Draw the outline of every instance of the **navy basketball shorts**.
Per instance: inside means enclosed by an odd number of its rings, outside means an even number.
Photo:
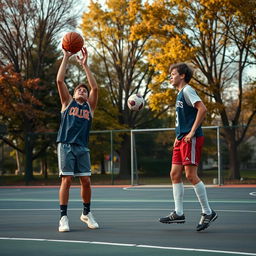
[[[57,149],[58,161],[59,171],[59,175],[62,176],[91,176],[91,170],[90,153],[88,148],[86,147],[75,144],[59,143],[58,142]]]

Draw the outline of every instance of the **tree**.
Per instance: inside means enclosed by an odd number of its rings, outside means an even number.
[[[47,107],[54,106],[54,100],[56,103],[57,92],[54,84],[56,71],[56,61],[58,56],[57,47],[59,42],[58,37],[60,33],[70,28],[75,28],[77,16],[73,9],[76,0],[49,1],[45,0],[32,0],[18,1],[0,0],[0,63],[3,68],[12,63],[14,75],[19,76],[19,84],[5,84],[5,85],[14,90],[19,94],[21,98],[16,100],[22,100],[29,93],[29,99],[21,103],[24,104],[29,100],[33,100],[32,104],[30,109],[25,110],[29,112],[21,115],[19,119],[14,115],[9,117],[12,121],[12,126],[9,125],[8,129],[14,136],[7,142],[14,147],[14,142],[19,143],[21,133],[23,137],[23,143],[20,144],[20,148],[25,147],[20,151],[27,154],[26,166],[27,180],[32,179],[32,161],[37,157],[46,149],[50,142],[46,140],[36,143],[35,137],[29,136],[35,132],[50,131],[56,127],[57,120],[55,116],[46,114],[53,110],[59,112],[56,107],[51,110]],[[30,83],[31,79],[39,79],[36,87],[25,88],[23,84]],[[35,108],[33,119],[28,115],[32,108]],[[38,150],[32,156],[33,148],[37,144]]]
[[[119,124],[123,127],[132,128],[136,128],[140,127],[147,122],[150,122],[149,115],[150,110],[146,107],[143,111],[137,112],[131,112],[128,108],[126,103],[129,96],[135,93],[140,93],[145,99],[150,93],[149,85],[153,77],[154,72],[151,68],[151,66],[146,60],[146,54],[147,50],[145,46],[147,38],[136,40],[131,39],[131,28],[140,21],[140,17],[139,10],[141,6],[141,1],[137,0],[128,1],[126,0],[110,0],[106,2],[106,9],[103,9],[99,3],[92,1],[88,7],[88,11],[83,14],[81,28],[86,39],[87,46],[92,48],[98,57],[97,64],[97,75],[105,79],[101,81],[100,86],[105,88],[112,106],[117,112],[116,117]],[[124,133],[120,151],[121,166],[120,169],[123,176],[128,176],[130,172],[130,150],[129,135]],[[111,109],[103,109],[106,117],[113,116],[114,112],[108,111]],[[169,108],[167,105],[167,108],[160,111],[153,117],[156,118]]]
[[[32,147],[27,147],[28,145],[27,136],[24,137],[24,133],[27,133],[27,128],[30,127],[29,124],[39,125],[40,117],[43,118],[51,115],[37,108],[43,104],[33,96],[33,90],[40,90],[39,79],[34,79],[24,80],[20,73],[14,72],[14,71],[11,65],[4,67],[0,65],[0,111],[1,121],[13,132],[5,136],[1,135],[1,139],[10,146],[21,153],[26,154],[26,150],[31,150]],[[22,87],[22,91],[18,90]]]
[[[149,54],[149,60],[156,70],[160,71],[159,75],[154,79],[157,81],[165,81],[168,74],[168,68],[171,63],[185,61],[190,63],[194,67],[196,72],[192,84],[196,88],[207,103],[208,108],[211,110],[208,115],[208,121],[214,121],[214,116],[220,117],[221,122],[224,127],[224,137],[227,143],[228,147],[230,162],[230,169],[229,178],[240,179],[238,155],[238,147],[244,139],[249,126],[256,114],[255,104],[251,104],[247,118],[241,126],[241,114],[245,110],[244,99],[244,92],[249,82],[249,78],[247,74],[247,70],[249,66],[255,66],[255,22],[255,14],[256,7],[254,1],[247,1],[245,5],[241,8],[239,1],[224,1],[216,0],[212,1],[198,0],[191,1],[183,0],[167,1],[157,0],[150,4],[145,2],[141,23],[133,27],[133,38],[151,38],[148,45],[156,54],[154,56]],[[162,86],[152,85],[155,93],[152,97],[151,105],[156,108],[160,105],[155,103],[160,101],[167,102],[166,97],[173,93],[170,89],[163,92],[163,90],[166,85],[164,82]],[[230,101],[235,102],[232,113],[229,111]],[[246,11],[249,11],[248,20],[245,15]]]

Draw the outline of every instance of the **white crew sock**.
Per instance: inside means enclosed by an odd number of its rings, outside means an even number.
[[[204,183],[201,180],[200,182],[193,186],[197,197],[201,206],[202,210],[202,212],[208,215],[212,213],[212,211],[209,205],[209,204],[205,187]]]
[[[176,214],[180,216],[183,215],[183,204],[184,188],[183,183],[177,183],[172,185],[173,187],[173,194],[175,205],[175,210]]]

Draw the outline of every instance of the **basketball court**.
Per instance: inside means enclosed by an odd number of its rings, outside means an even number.
[[[208,187],[207,191],[211,207],[218,213],[219,218],[207,229],[198,233],[195,229],[200,218],[200,207],[192,187],[185,187],[184,209],[186,218],[186,224],[163,224],[158,221],[159,217],[167,216],[174,206],[171,186],[165,186],[103,187],[92,186],[92,202],[91,209],[101,229],[90,230],[79,219],[82,209],[79,187],[73,186],[70,192],[70,199],[68,214],[71,231],[64,233],[58,233],[59,210],[58,195],[58,187],[0,187],[0,241],[1,255],[36,255],[40,254],[53,255],[155,255],[198,255],[256,255],[256,186],[242,187]]]

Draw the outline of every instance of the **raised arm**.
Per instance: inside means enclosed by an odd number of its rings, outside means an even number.
[[[56,81],[59,94],[62,106],[62,111],[65,109],[70,102],[72,98],[66,85],[64,81],[67,67],[68,60],[71,55],[72,57],[72,53],[68,52],[63,49],[63,53],[64,55],[60,66],[58,71]]]
[[[84,46],[81,51],[82,51],[82,57],[81,59],[78,55],[77,58],[77,60],[82,66],[86,74],[90,88],[90,94],[88,98],[88,101],[90,105],[90,106],[93,113],[97,105],[98,97],[98,86],[96,81],[87,64],[88,55],[87,50]]]

